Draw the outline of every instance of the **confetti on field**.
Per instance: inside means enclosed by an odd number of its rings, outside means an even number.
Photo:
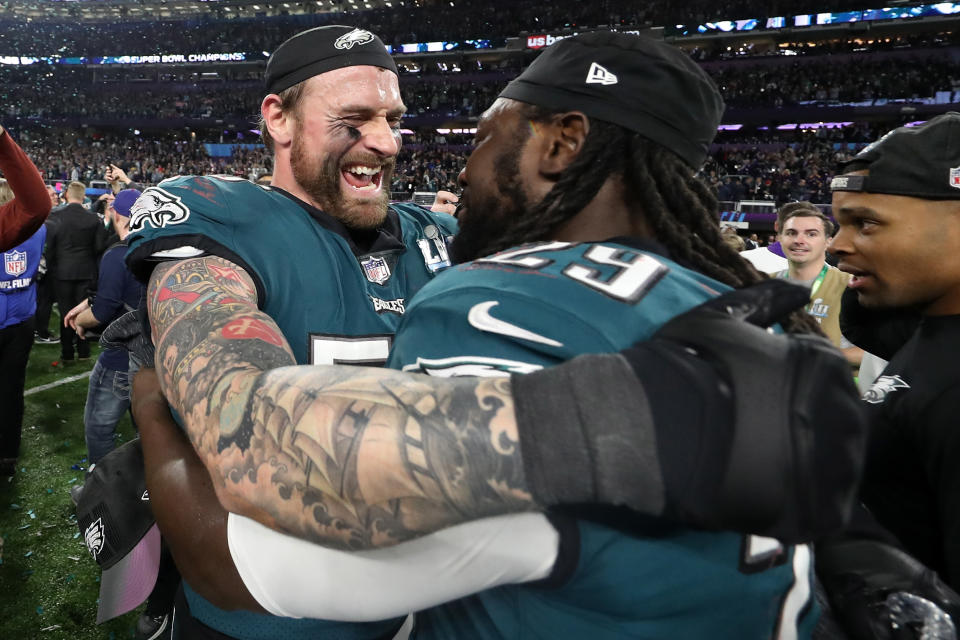
[[[78,531],[79,532],[75,532],[73,536],[74,539],[78,538],[80,536],[80,532]]]
[[[30,524],[26,524],[19,527],[18,526],[18,530],[24,530],[30,528],[31,525]]]
[[[21,507],[20,505],[15,503],[11,503],[10,505],[10,509],[14,510],[18,510],[22,508]]]
[[[26,558],[30,557],[33,555],[33,551],[29,551],[24,554],[25,559]]]
[[[43,614],[44,610],[42,606],[38,606],[36,609],[37,614]]]
[[[68,556],[68,559],[70,559],[76,562],[80,560],[80,557],[78,556]]]
[[[72,484],[76,483],[78,479],[77,477],[72,477],[68,482],[68,484]]]
[[[57,630],[61,628],[61,625],[57,624],[55,625],[49,626],[41,629],[41,632],[45,632],[50,631]]]
[[[46,491],[48,494],[52,494],[53,493],[53,489],[51,488],[47,488]]]

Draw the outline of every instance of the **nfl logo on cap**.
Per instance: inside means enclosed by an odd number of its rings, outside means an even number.
[[[4,263],[5,271],[8,275],[15,276],[21,275],[26,271],[27,263],[27,256],[26,252],[11,251],[4,254]]]
[[[361,263],[368,281],[381,285],[387,281],[391,275],[389,266],[383,258],[379,257],[371,257],[361,262]]]
[[[949,182],[950,186],[955,188],[960,189],[960,167],[950,168],[950,178]]]

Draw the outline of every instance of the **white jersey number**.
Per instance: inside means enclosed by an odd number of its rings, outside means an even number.
[[[384,366],[388,359],[393,335],[355,336],[322,335],[310,334],[310,364],[323,365],[345,364],[360,366]]]

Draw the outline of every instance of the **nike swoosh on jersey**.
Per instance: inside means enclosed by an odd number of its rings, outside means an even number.
[[[468,323],[478,330],[522,339],[556,347],[563,347],[562,343],[538,334],[518,326],[493,317],[490,313],[491,309],[500,303],[497,301],[487,301],[474,305],[470,310],[468,316]]]

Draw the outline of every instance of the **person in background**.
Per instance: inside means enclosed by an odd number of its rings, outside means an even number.
[[[0,409],[0,475],[14,475],[20,448],[24,407],[24,388],[27,363],[33,342],[34,317],[36,306],[36,275],[40,265],[47,228],[41,222],[30,237],[2,253],[3,264],[0,273]],[[0,180],[0,209],[14,200],[14,193],[6,180]]]
[[[775,275],[810,289],[810,302],[807,306],[807,312],[816,319],[822,330],[836,347],[840,349],[852,367],[858,368],[865,352],[844,338],[840,331],[839,320],[842,295],[851,277],[826,263],[826,251],[833,229],[833,223],[811,202],[795,202],[784,205],[778,213],[779,239],[788,263],[788,268]]]
[[[34,235],[51,211],[51,202],[40,174],[35,166],[2,126],[0,126],[0,171],[7,181],[13,195],[11,199],[0,206],[0,251],[4,251],[18,245]]]
[[[55,297],[54,282],[52,277],[47,277],[46,245],[44,246],[44,254],[37,275],[37,308],[35,316],[36,321],[34,334],[35,338],[35,344],[54,344],[59,342],[59,338],[52,335],[49,328],[49,322]],[[53,186],[48,185],[47,189],[52,207],[51,212],[62,205],[60,195]],[[47,235],[49,236],[50,217],[44,223],[48,228]]]
[[[96,294],[84,300],[65,314],[63,322],[74,330],[80,339],[84,339],[87,331],[107,325],[124,313],[137,308],[144,289],[124,264],[131,209],[141,191],[130,189],[121,191],[108,203],[105,216],[120,239],[105,251],[100,262]],[[90,377],[84,415],[85,436],[90,464],[94,464],[115,447],[115,426],[129,407],[129,390],[130,384],[127,353],[121,349],[103,349],[99,356]]]
[[[855,638],[920,636],[875,636],[878,617],[891,614],[889,597],[899,598],[895,605],[903,629],[923,627],[923,638],[948,638],[942,612],[950,613],[953,625],[960,624],[960,470],[960,367],[956,364],[960,330],[960,113],[950,112],[915,127],[902,127],[885,135],[843,165],[831,183],[833,212],[840,227],[830,248],[839,258],[839,268],[851,277],[844,297],[841,324],[852,341],[890,362],[862,397],[871,430],[860,495],[864,508],[855,511],[852,525],[841,535],[817,543],[817,572],[835,608]],[[920,596],[922,601],[898,595],[903,592]]]
[[[58,307],[64,315],[87,297],[90,289],[97,277],[97,261],[109,238],[109,234],[97,216],[84,207],[85,184],[75,181],[69,184],[66,190],[66,206],[59,208],[51,218],[46,253],[48,268],[48,277],[53,276]],[[84,360],[90,357],[90,345],[76,334],[71,326],[60,323],[61,364],[75,363],[75,357]]]

